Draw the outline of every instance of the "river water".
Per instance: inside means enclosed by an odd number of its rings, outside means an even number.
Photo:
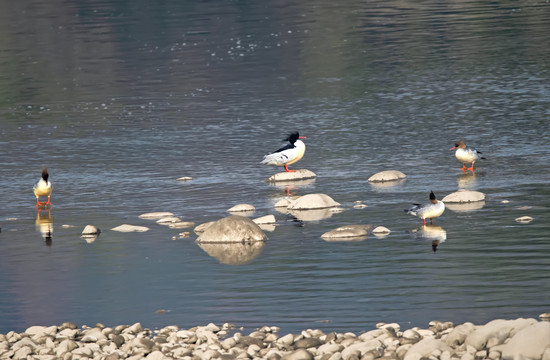
[[[80,325],[140,323],[152,329],[174,324],[182,327],[229,322],[251,331],[261,325],[279,326],[284,333],[308,328],[358,332],[371,329],[379,322],[399,322],[403,328],[426,325],[431,320],[481,323],[497,318],[535,317],[550,310],[549,139],[550,117],[550,5],[547,1],[501,2],[463,1],[410,3],[399,1],[290,1],[264,2],[210,1],[206,2],[42,1],[25,0],[0,4],[0,332],[21,331],[31,325],[52,325],[70,321]],[[227,216],[226,210],[242,202],[256,206],[254,217],[274,214],[278,223],[265,244],[246,258],[232,258],[198,246],[195,234],[173,240],[181,231],[138,218],[144,212],[168,211],[197,224]],[[306,168],[318,174],[314,181],[273,187],[264,181],[282,168],[258,165],[264,155],[284,145],[282,138],[295,129],[307,137],[305,158],[290,168]],[[432,189],[440,199],[460,188],[482,191],[488,198],[476,208],[450,208],[426,230],[420,220],[402,212],[413,202],[426,202]],[[272,205],[289,192],[293,195],[325,192],[347,210],[322,218],[302,220],[276,211]],[[393,231],[387,237],[348,242],[326,242],[320,235],[345,224],[381,224]],[[463,173],[450,149],[460,137],[484,153],[474,172]],[[54,188],[51,212],[36,210],[32,187],[47,165]],[[390,187],[373,186],[366,180],[376,172],[395,168],[409,175],[405,181]],[[151,227],[146,233],[119,233],[109,229],[124,223]],[[103,231],[93,243],[79,237],[86,224],[94,224]],[[535,219],[526,225],[514,219],[528,215]],[[53,229],[50,239],[43,238],[43,227]],[[433,237],[443,240],[433,252]],[[194,179],[187,182],[175,181],[183,175]],[[356,200],[369,206],[353,209]]]

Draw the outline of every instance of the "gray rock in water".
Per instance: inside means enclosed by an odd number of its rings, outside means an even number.
[[[441,200],[445,203],[466,203],[484,201],[486,196],[482,193],[477,191],[462,189],[457,191],[446,196]]]
[[[214,221],[209,222],[203,223],[195,227],[193,231],[197,234],[200,234],[206,230],[206,228],[207,228],[214,223],[216,222]]]
[[[370,229],[372,229],[373,225],[344,225],[323,234],[320,236],[324,239],[339,239],[346,238],[363,237],[367,236]]]
[[[111,230],[121,232],[145,232],[149,230],[149,228],[148,227],[125,224],[123,224],[116,227],[111,229]]]
[[[336,202],[329,196],[325,194],[319,193],[314,194],[309,194],[302,196],[295,200],[291,202],[287,209],[290,210],[305,210],[320,209],[336,207],[340,205],[340,203]]]
[[[150,213],[146,213],[139,215],[139,218],[144,219],[157,220],[162,218],[174,216],[174,214],[170,212],[148,212]]]
[[[266,240],[267,236],[260,227],[248,218],[243,216],[234,215],[219,220],[208,226],[202,234],[195,240],[199,243],[247,243]]]
[[[380,172],[379,172],[371,176],[368,180],[370,182],[381,182],[396,181],[404,179],[407,177],[405,174],[399,171],[395,170],[388,170]]]

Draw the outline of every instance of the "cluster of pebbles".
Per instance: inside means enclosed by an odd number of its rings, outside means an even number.
[[[155,331],[142,328],[141,323],[108,327],[98,324],[94,327],[78,327],[71,323],[65,323],[60,326],[32,326],[22,333],[11,332],[0,335],[0,359],[35,359],[46,360],[61,359],[65,360],[88,359],[106,360],[129,359],[167,360],[172,359],[259,359],[282,360],[341,360],[390,359],[417,360],[422,359],[460,359],[467,360],[490,359],[550,359],[550,322],[519,318],[514,320],[494,320],[484,325],[466,323],[456,326],[450,322],[431,321],[428,329],[414,328],[401,331],[399,324],[378,323],[376,329],[358,335],[354,333],[325,333],[320,330],[305,330],[298,334],[277,335],[280,328],[265,326],[247,335],[242,334],[230,324],[200,326],[185,330],[172,325]]]

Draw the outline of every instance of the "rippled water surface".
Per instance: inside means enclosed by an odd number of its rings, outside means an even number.
[[[546,1],[502,2],[465,1],[405,3],[400,1],[242,2],[236,1],[184,2],[62,1],[23,1],[0,4],[0,332],[71,321],[80,325],[141,323],[150,328],[232,322],[249,330],[262,325],[275,325],[290,333],[306,328],[357,332],[373,328],[377,322],[399,322],[403,327],[424,326],[431,320],[486,322],[495,318],[535,317],[550,310],[549,140],[550,78],[550,6]],[[254,217],[275,214],[278,223],[266,242],[241,258],[215,247],[198,246],[195,236],[173,239],[181,232],[137,217],[149,211],[168,211],[197,224],[227,216],[226,210],[241,202],[256,206]],[[276,187],[264,181],[281,168],[258,165],[263,155],[282,146],[282,138],[295,129],[307,137],[305,158],[290,168],[308,168],[318,175],[314,181]],[[426,202],[431,189],[441,198],[463,187],[486,193],[487,201],[474,208],[450,208],[428,228],[402,211],[413,202]],[[294,195],[326,192],[346,209],[321,219],[302,219],[276,211],[273,205],[288,192]],[[326,242],[320,235],[345,224],[382,224],[393,231],[387,237],[348,242]],[[450,149],[460,137],[483,152],[486,159],[479,162],[475,174],[463,172]],[[48,166],[54,186],[51,211],[36,212],[32,190],[43,166]],[[395,168],[409,175],[405,181],[387,188],[366,182],[373,173]],[[119,233],[109,229],[124,223],[151,227],[146,233]],[[88,243],[79,235],[88,223],[103,229],[96,241]],[[535,219],[522,225],[513,219],[526,215]],[[369,207],[353,209],[354,201],[362,201]],[[177,182],[180,176],[193,176],[192,182]],[[46,228],[54,229],[49,240],[42,236]],[[432,240],[441,240],[434,253]]]

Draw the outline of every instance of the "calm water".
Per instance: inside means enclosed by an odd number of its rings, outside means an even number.
[[[373,328],[377,322],[399,322],[403,327],[424,326],[431,320],[486,322],[495,318],[535,317],[550,310],[549,139],[550,117],[550,5],[546,1],[494,2],[473,1],[404,3],[399,1],[243,2],[231,1],[146,3],[115,1],[22,1],[0,3],[0,307],[0,332],[21,331],[34,324],[50,325],[70,321],[80,325],[141,323],[150,328],[231,322],[250,330],[262,325],[278,325],[286,333],[308,328],[358,332]],[[196,236],[171,240],[180,232],[137,217],[147,211],[170,211],[197,224],[227,216],[226,209],[245,202],[257,206],[255,217],[274,213],[279,223],[266,242],[247,258],[224,257],[195,243]],[[263,155],[282,146],[281,139],[293,129],[308,137],[306,155],[294,168],[307,168],[318,174],[317,180],[288,187],[291,194],[327,193],[347,210],[319,220],[299,221],[272,208],[288,189],[267,184],[264,180],[281,168],[259,166]],[[429,234],[418,230],[422,222],[402,212],[413,202],[425,202],[431,189],[441,198],[461,187],[486,192],[488,200],[478,209],[448,209]],[[319,235],[338,226],[354,223],[383,225],[393,230],[389,236],[353,242],[325,242]],[[449,148],[461,137],[486,155],[475,175],[464,174]],[[54,187],[52,212],[36,213],[32,188],[43,166],[48,166]],[[395,168],[409,175],[406,181],[393,187],[374,187],[365,180],[375,172]],[[91,244],[79,237],[86,224],[95,224],[104,232]],[[117,233],[109,229],[124,223],[151,227],[147,233]],[[36,221],[54,226],[51,243],[44,240]],[[433,253],[430,235],[447,237]],[[527,214],[535,219],[529,224],[517,224],[514,219]],[[363,210],[351,207],[359,199],[369,206]],[[193,176],[190,182],[176,182],[180,176]]]

